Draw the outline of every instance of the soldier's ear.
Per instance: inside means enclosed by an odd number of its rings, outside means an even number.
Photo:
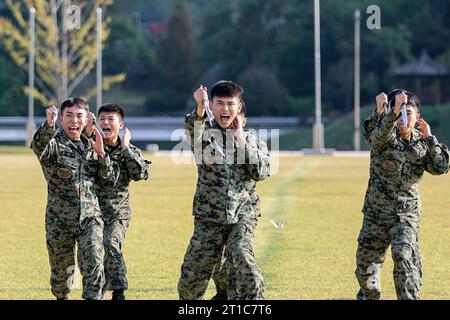
[[[124,121],[120,121],[119,128],[120,130],[124,128],[125,126]]]

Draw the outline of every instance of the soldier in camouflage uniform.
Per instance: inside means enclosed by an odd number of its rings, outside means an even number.
[[[357,267],[355,273],[361,289],[358,298],[365,299],[380,299],[381,292],[380,281],[380,270],[384,262],[389,245],[391,245],[392,255],[394,262],[394,282],[398,299],[419,299],[422,274],[422,269],[418,238],[421,204],[417,186],[423,178],[424,170],[434,175],[447,173],[449,169],[449,153],[446,146],[439,143],[426,122],[419,117],[420,103],[415,94],[399,92],[390,101],[390,109],[373,128],[368,137],[371,148],[370,178],[363,209],[364,216],[362,228],[359,235],[356,261]],[[407,106],[408,123],[406,127],[399,117],[403,103]],[[417,122],[419,130],[414,129]]]
[[[364,132],[363,132],[365,140],[369,145],[370,141],[370,135],[372,132],[378,125],[381,119],[387,110],[388,104],[388,96],[384,93],[383,92],[376,96],[376,108],[374,111],[368,118],[364,120],[363,124],[364,128]]]
[[[79,98],[70,98],[61,104],[61,115],[59,119],[62,129],[54,130],[54,124],[58,111],[56,107],[47,108],[47,121],[43,123],[34,136],[31,147],[39,159],[48,187],[48,198],[45,221],[47,247],[51,269],[51,290],[57,299],[67,299],[72,286],[75,268],[74,251],[76,242],[78,245],[78,261],[83,279],[83,299],[101,299],[102,285],[104,280],[102,247],[103,224],[97,197],[94,191],[95,184],[113,186],[115,182],[117,173],[104,150],[102,139],[97,129],[93,129],[97,140],[88,140],[81,134],[87,122],[88,103]]]
[[[220,261],[214,268],[212,278],[215,284],[216,288],[216,294],[211,300],[227,300],[227,291],[228,283],[226,265],[225,247]],[[256,213],[255,218],[255,226],[258,220],[261,215],[260,204],[260,199],[256,191],[256,181],[250,179],[246,185],[246,189],[249,194],[252,201],[252,205]],[[240,113],[237,115],[242,118],[242,127],[245,128],[247,123],[246,110],[246,106],[243,100],[242,103],[242,107]],[[243,130],[246,131],[246,129]]]
[[[197,164],[198,178],[193,206],[194,224],[194,232],[184,258],[178,288],[180,299],[202,299],[215,266],[219,263],[225,246],[226,266],[228,283],[227,299],[264,299],[264,291],[262,274],[256,264],[254,257],[254,232],[256,225],[256,213],[246,184],[265,179],[269,174],[269,155],[262,142],[251,131],[243,131],[240,118],[235,116],[240,112],[243,88],[229,81],[220,81],[214,85],[211,92],[212,102],[208,103],[208,95],[205,88],[198,89],[194,94],[197,105],[196,110],[186,116],[186,129]],[[206,121],[204,105],[210,104],[215,121],[211,124]],[[235,125],[236,130],[226,130]]]
[[[128,289],[128,283],[126,275],[127,271],[124,257],[122,251],[122,247],[131,218],[131,207],[129,199],[129,185],[131,181],[147,180],[149,175],[148,171],[150,162],[144,159],[140,150],[130,143],[131,135],[126,127],[124,137],[119,137],[119,131],[124,128],[124,112],[120,106],[113,104],[106,104],[101,106],[98,112],[98,123],[104,134],[105,151],[113,162],[118,164],[120,171],[118,180],[113,188],[99,186],[97,193],[104,223],[104,242],[105,254],[104,261],[105,277],[106,281],[104,291],[109,290],[113,291],[112,300],[125,300],[124,290]]]

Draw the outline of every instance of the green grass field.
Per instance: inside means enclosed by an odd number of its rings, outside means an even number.
[[[256,256],[265,277],[267,299],[353,299],[358,288],[354,275],[356,242],[362,219],[361,209],[368,176],[369,158],[309,157],[281,157],[279,172],[260,184],[258,188],[261,197],[263,215],[257,229]],[[145,154],[153,162],[149,181],[133,183],[131,190],[133,217],[124,248],[129,274],[128,299],[177,299],[176,288],[183,256],[193,229],[192,203],[196,179],[195,165],[174,165],[168,157]],[[50,292],[48,259],[45,246],[44,215],[46,200],[46,185],[37,160],[32,153],[20,148],[0,151],[0,201],[2,209],[0,216],[0,299],[54,299]],[[424,213],[421,224],[421,245],[424,269],[423,299],[450,299],[450,218],[448,194],[450,187],[450,175],[435,177],[426,174],[421,190]],[[382,272],[382,288],[389,298],[395,298],[392,276],[392,262],[389,254]],[[288,223],[283,229],[275,229],[270,222],[271,218]],[[80,299],[81,291],[77,289],[71,294],[70,299]],[[212,297],[214,285],[211,283],[207,298]]]

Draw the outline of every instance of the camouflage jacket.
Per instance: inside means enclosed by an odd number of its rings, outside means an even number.
[[[253,209],[256,216],[256,218],[261,217],[260,199],[257,193],[256,186],[256,181],[254,180],[248,180],[245,184],[245,188],[247,191],[250,197]]]
[[[399,117],[391,112],[382,118],[380,123],[372,132],[369,139],[371,151],[370,178],[362,211],[367,215],[377,216],[388,215],[398,215],[419,221],[421,207],[418,186],[423,178],[424,170],[433,175],[439,175],[449,172],[449,152],[446,146],[438,142],[435,136],[422,140],[418,131],[414,130],[410,141],[406,141],[400,138],[399,132],[394,123]]]
[[[376,108],[375,110],[369,117],[365,119],[363,123],[364,131],[364,138],[367,143],[370,144],[370,135],[373,130],[378,126],[384,114],[380,115],[377,113]]]
[[[101,215],[98,201],[95,191],[95,184],[113,187],[117,179],[118,169],[110,160],[108,155],[100,159],[87,140],[82,136],[86,147],[83,152],[75,146],[62,129],[55,131],[44,122],[34,135],[31,147],[39,159],[48,187],[48,192],[46,214],[46,221],[68,226],[80,224],[87,218],[97,217]]]
[[[205,118],[198,118],[195,110],[186,116],[186,130],[197,165],[198,178],[193,205],[193,216],[220,223],[231,224],[249,217],[253,218],[260,213],[255,210],[259,208],[259,204],[255,209],[253,204],[258,202],[256,192],[256,181],[261,181],[270,175],[270,161],[267,148],[263,142],[256,137],[252,132],[245,130],[244,135],[247,142],[246,147],[238,151],[232,130],[219,129],[214,122],[212,129]],[[251,190],[255,191],[252,195]]]
[[[114,187],[100,186],[99,184],[97,192],[103,219],[106,220],[113,218],[114,219],[127,219],[131,218],[131,207],[129,199],[129,185],[131,181],[147,180],[149,176],[149,165],[151,162],[144,159],[140,150],[133,145],[123,150],[120,146],[116,148],[105,145],[105,151],[113,162],[117,164],[120,169],[119,177]]]

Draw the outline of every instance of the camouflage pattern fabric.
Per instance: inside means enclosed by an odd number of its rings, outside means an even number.
[[[373,299],[380,300],[381,294],[380,271],[386,257],[388,247],[391,245],[391,251],[394,264],[393,276],[396,290],[397,298],[403,300],[415,300],[420,298],[419,289],[422,283],[422,265],[418,239],[419,223],[411,221],[395,215],[384,219],[373,219],[369,217],[364,217],[363,224],[358,240],[358,247],[356,256],[357,262],[356,276],[362,291],[364,299]]]
[[[382,118],[383,114],[379,115],[376,110],[368,117],[368,118],[364,120],[363,125],[364,130],[363,133],[366,143],[370,144],[370,135],[373,131],[379,124]]]
[[[365,133],[369,138],[371,149],[370,177],[363,208],[364,218],[363,225],[358,240],[356,276],[365,299],[378,299],[380,295],[379,277],[378,272],[382,265],[385,257],[387,248],[391,243],[394,262],[394,278],[398,299],[418,299],[422,273],[418,240],[418,235],[421,207],[418,186],[422,179],[425,171],[435,175],[447,173],[449,169],[449,153],[447,147],[437,141],[436,137],[432,136],[426,139],[421,139],[419,131],[414,131],[410,141],[405,141],[399,137],[399,132],[394,123],[399,117],[391,112],[382,118],[378,125],[374,126],[372,132]]]
[[[144,159],[140,150],[136,147],[131,145],[127,148],[116,147],[116,148],[105,145],[105,150],[111,160],[119,166],[120,172],[118,179],[114,187],[103,187],[99,186],[97,190],[102,217],[105,225],[104,229],[103,238],[105,252],[104,263],[106,281],[105,286],[105,290],[124,290],[128,289],[128,281],[126,276],[127,270],[126,265],[122,251],[122,246],[125,240],[125,236],[131,219],[131,207],[129,199],[129,185],[131,181],[147,180],[149,176],[149,165],[151,162]]]
[[[219,263],[214,267],[212,278],[215,284],[217,293],[221,296],[227,296],[227,290],[228,284],[226,264],[225,248],[224,248],[222,256]],[[258,219],[261,215],[260,203],[260,199],[256,191],[256,181],[249,181],[246,186],[247,191],[248,191],[252,200],[252,205],[255,210],[256,216],[255,222],[255,226],[257,225]]]
[[[420,139],[420,134],[416,129],[412,134],[411,141],[405,141],[399,137],[399,133],[394,123],[399,117],[392,112],[383,117],[379,126],[374,129],[370,135],[371,157],[369,185],[366,192],[363,213],[370,216],[401,215],[406,216],[416,221],[420,219],[420,199],[417,185],[422,181],[425,170],[433,175],[437,175],[447,173],[449,169],[449,153],[446,146],[438,142],[434,135],[424,140]]]
[[[248,144],[240,153],[234,144],[233,130],[219,130],[215,124],[212,129],[204,118],[198,118],[195,111],[186,116],[186,129],[197,164],[198,177],[193,206],[193,216],[219,223],[237,223],[240,217],[248,214],[241,211],[242,203],[252,201],[246,187],[250,180],[261,181],[270,175],[269,157],[266,145],[250,131],[244,130],[244,136]]]
[[[75,271],[75,242],[78,244],[77,257],[81,274],[83,279],[83,299],[95,300],[100,299],[102,286],[104,281],[102,264],[103,250],[102,242],[103,230],[103,221],[98,217],[86,218],[81,225],[67,226],[62,226],[51,221],[46,222],[46,241],[51,269],[51,277],[50,281],[52,294],[57,298],[62,299],[67,298],[73,286],[74,275]]]
[[[198,176],[197,186],[193,206],[193,214],[195,218],[195,226],[193,235],[185,255],[178,287],[180,299],[202,299],[215,267],[220,261],[225,245],[225,254],[227,261],[227,278],[229,282],[227,292],[229,299],[263,299],[263,281],[262,274],[254,261],[254,234],[256,214],[251,197],[247,189],[247,184],[251,181],[260,181],[269,176],[269,156],[264,144],[250,131],[244,131],[244,137],[247,142],[245,149],[238,151],[235,144],[234,131],[218,129],[216,125],[211,128],[204,118],[198,118],[195,110],[186,116],[186,129],[197,164]]]
[[[249,300],[264,299],[264,284],[262,274],[255,262],[253,250],[254,240],[254,231],[255,225],[251,223],[241,222],[233,224],[221,224],[203,220],[195,217],[195,222],[194,233],[187,249],[181,271],[181,276],[178,285],[178,290],[180,299],[185,300],[192,300],[203,299],[207,287],[215,266],[219,263],[225,246],[225,250],[227,277],[228,281],[227,286],[227,296],[229,300]]]
[[[74,269],[74,245],[77,241],[79,249],[78,261],[83,278],[83,299],[99,299],[104,278],[103,270],[102,241],[103,225],[97,197],[95,193],[95,185],[114,186],[119,171],[111,162],[109,156],[99,158],[86,139],[82,138],[86,147],[83,151],[78,149],[67,137],[62,129],[55,131],[44,122],[34,135],[31,147],[39,159],[48,187],[48,192],[45,225],[47,246],[51,270],[51,284],[53,294],[58,298],[66,297],[70,290],[70,279]]]

